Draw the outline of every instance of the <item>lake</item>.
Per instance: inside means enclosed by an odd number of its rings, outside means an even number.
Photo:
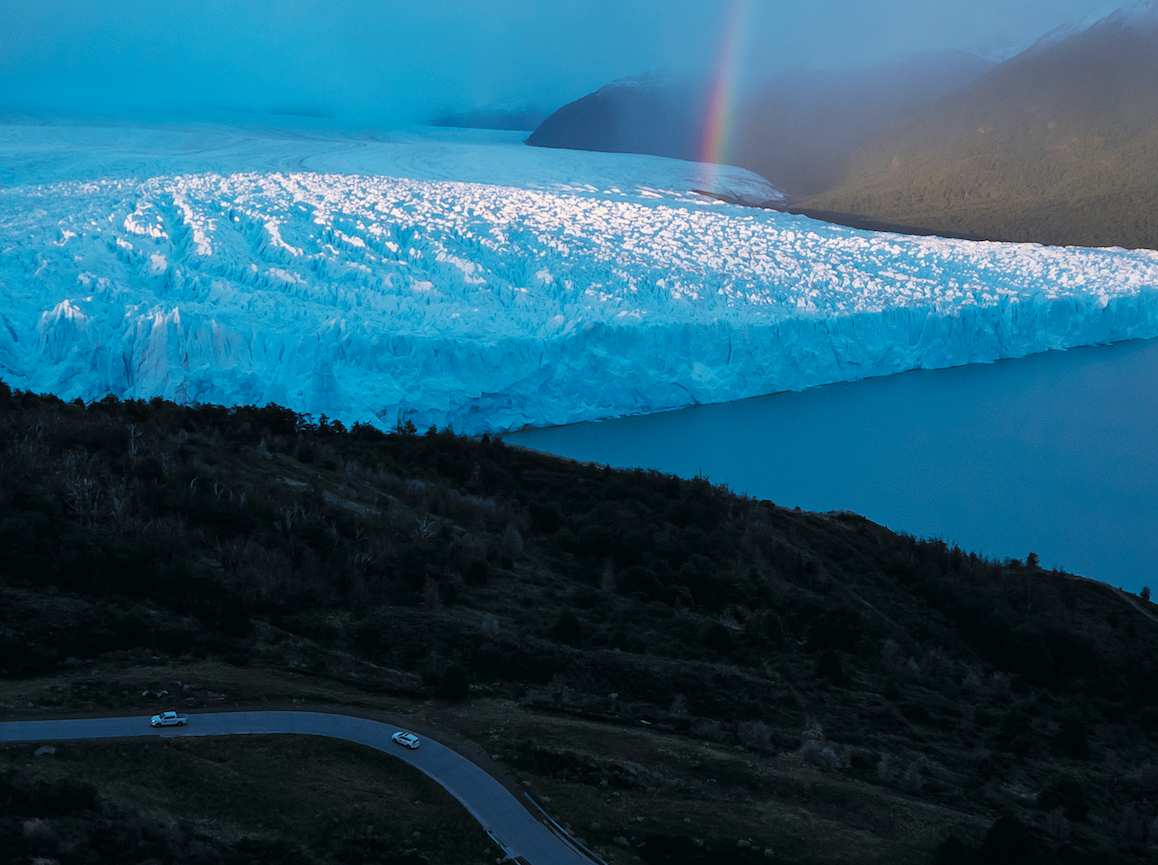
[[[1023,558],[1034,550],[1046,567],[1058,567],[1137,592],[1144,584],[1158,588],[1158,339],[1045,353],[1025,358],[939,370],[924,370],[717,405],[507,434],[509,443],[580,460],[621,467],[644,467],[688,477],[701,474],[740,493],[811,511],[852,510],[896,531],[942,539],[995,558]]]

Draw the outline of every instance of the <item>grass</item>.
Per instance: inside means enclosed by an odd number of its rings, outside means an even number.
[[[10,746],[0,751],[0,771],[23,771],[49,783],[61,778],[94,785],[101,797],[170,825],[176,823],[189,825],[220,842],[234,844],[247,838],[266,845],[278,841],[327,861],[336,845],[355,837],[366,848],[381,852],[414,850],[437,862],[484,862],[483,851],[495,846],[464,808],[439,786],[403,762],[362,746],[310,736],[280,735],[166,740],[159,742],[63,743],[54,755],[31,758],[32,746]]]

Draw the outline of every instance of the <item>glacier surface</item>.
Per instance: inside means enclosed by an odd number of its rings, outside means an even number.
[[[772,211],[719,203],[690,192],[705,185],[702,166],[654,157],[535,150],[508,134],[430,131],[385,139],[262,129],[9,124],[0,125],[0,377],[14,387],[90,400],[104,395],[227,404],[276,402],[313,415],[390,427],[402,418],[465,432],[501,431],[724,401],[919,368],[945,367],[1158,334],[1158,252],[1049,247],[869,233]],[[715,191],[735,198],[776,196],[763,180],[735,168],[714,174]]]

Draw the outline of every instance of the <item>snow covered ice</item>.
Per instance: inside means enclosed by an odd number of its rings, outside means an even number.
[[[0,377],[14,387],[91,400],[105,395],[228,404],[277,402],[306,413],[390,428],[401,418],[471,433],[517,429],[729,400],[908,370],[982,362],[1068,347],[1158,335],[1158,252],[969,242],[858,231],[772,211],[714,202],[689,190],[704,186],[700,166],[656,157],[535,150],[506,133],[427,132],[382,139],[259,129],[48,126],[0,124]],[[713,190],[744,201],[776,197],[761,179],[737,169],[724,169]]]

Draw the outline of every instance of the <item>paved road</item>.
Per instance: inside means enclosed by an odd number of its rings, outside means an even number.
[[[187,727],[152,728],[146,716],[133,717],[0,722],[0,742],[50,742],[137,737],[144,738],[255,734],[305,734],[332,737],[369,746],[410,763],[452,793],[512,857],[520,857],[531,865],[592,865],[592,861],[545,824],[531,815],[515,796],[490,775],[458,753],[424,735],[419,750],[404,749],[389,740],[396,727],[361,718],[327,713],[282,711],[192,713]]]

